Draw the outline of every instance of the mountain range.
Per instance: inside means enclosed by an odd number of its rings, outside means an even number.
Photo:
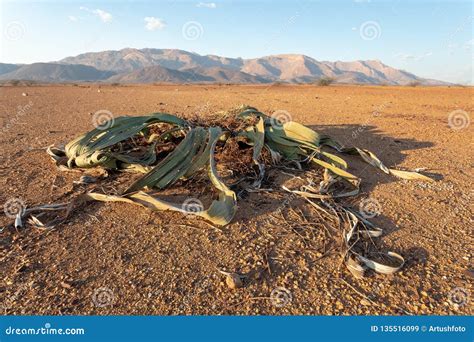
[[[0,80],[28,80],[42,82],[83,82],[81,81],[120,83],[153,83],[157,82],[178,83],[249,83],[253,84],[278,82],[287,83],[312,83],[324,78],[331,78],[335,83],[404,85],[414,83],[426,85],[442,85],[446,82],[422,78],[408,72],[390,67],[377,60],[341,62],[318,61],[308,56],[300,54],[282,54],[249,59],[223,57],[214,55],[204,55],[177,49],[140,49],[126,48],[118,51],[90,52],[48,63],[18,64],[8,64],[0,63]]]

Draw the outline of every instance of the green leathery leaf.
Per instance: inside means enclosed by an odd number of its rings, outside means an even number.
[[[124,116],[113,119],[111,126],[106,128],[96,128],[83,135],[76,138],[67,144],[65,148],[65,153],[69,159],[68,164],[70,168],[74,164],[79,167],[91,167],[99,164],[103,161],[90,157],[97,151],[103,151],[107,148],[121,141],[123,141],[135,135],[150,125],[158,123],[168,123],[183,127],[187,125],[186,121],[175,116],[165,113],[155,113],[147,116],[133,117]]]
[[[405,171],[393,169],[389,169],[390,173],[391,174],[395,176],[403,179],[412,180],[416,180],[433,181],[433,179],[421,174],[417,172],[409,171]]]
[[[347,169],[348,166],[346,161],[338,156],[335,155],[324,151],[322,151],[321,154],[335,163],[340,167]]]
[[[186,178],[190,176],[204,167],[209,163],[209,155],[212,147],[214,143],[222,134],[222,129],[219,127],[209,127],[208,139],[207,144],[204,149],[200,154],[195,160],[185,175]]]
[[[354,175],[329,163],[323,161],[316,158],[312,158],[311,160],[315,163],[329,170],[335,174],[345,179],[354,185],[358,185],[360,183],[360,179]]]
[[[212,141],[208,152],[209,164],[208,174],[212,184],[216,187],[219,192],[219,199],[213,201],[207,210],[195,212],[187,211],[183,205],[175,204],[161,200],[141,191],[122,196],[114,196],[95,193],[89,193],[85,195],[87,199],[102,201],[123,202],[134,204],[138,204],[149,208],[153,210],[171,210],[194,215],[201,217],[217,225],[223,226],[229,223],[235,214],[237,206],[237,201],[235,193],[226,186],[218,176],[216,168],[214,154],[215,146],[218,140],[217,130],[213,130],[213,134],[210,134]]]
[[[160,188],[163,188],[172,183],[184,175],[191,166],[188,156],[196,151],[202,141],[196,141],[195,137],[199,138],[202,137],[203,128],[199,127],[191,130],[175,149],[169,154],[148,173],[133,183],[125,192],[126,193],[137,191],[145,187],[151,188],[151,187],[156,186]]]

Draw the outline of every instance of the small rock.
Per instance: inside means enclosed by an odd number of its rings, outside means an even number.
[[[474,278],[474,270],[464,270],[464,274],[468,276],[469,277]]]
[[[365,299],[361,299],[360,303],[365,306],[370,306],[371,304],[371,302],[364,298]]]
[[[428,297],[428,293],[424,291],[421,291],[420,294],[425,297]]]
[[[243,287],[244,283],[243,282],[243,277],[240,275],[236,273],[224,273],[226,276],[226,283],[229,288],[234,289]]]
[[[28,96],[28,93],[23,92],[22,95],[23,96],[25,97]]]
[[[63,281],[60,283],[61,287],[62,287],[66,289],[71,289],[72,287],[70,284],[64,281]]]

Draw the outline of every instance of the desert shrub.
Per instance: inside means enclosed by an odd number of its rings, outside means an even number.
[[[409,83],[408,82],[408,86],[412,87],[416,87],[420,85],[420,82],[418,81],[413,81]]]
[[[352,209],[337,202],[338,198],[358,195],[360,188],[360,179],[346,170],[347,164],[341,156],[326,152],[320,153],[322,147],[331,148],[340,153],[358,154],[363,160],[384,172],[403,179],[415,179],[430,181],[428,177],[418,173],[387,168],[371,151],[355,148],[346,148],[328,136],[322,136],[308,127],[293,121],[281,125],[276,117],[266,115],[253,107],[243,106],[231,110],[203,116],[197,115],[189,120],[165,113],[156,113],[145,116],[130,116],[118,117],[100,129],[96,128],[69,143],[67,151],[53,146],[48,147],[48,153],[56,162],[56,166],[65,166],[69,163],[75,167],[105,167],[119,171],[148,172],[140,177],[129,177],[129,184],[119,184],[122,188],[121,195],[116,194],[115,186],[110,186],[109,194],[101,192],[89,192],[73,196],[68,204],[52,204],[59,210],[69,209],[63,218],[44,224],[40,221],[42,227],[50,227],[65,221],[73,203],[83,203],[94,200],[124,202],[148,207],[153,210],[171,210],[201,218],[219,227],[230,224],[238,208],[238,195],[247,192],[256,193],[269,172],[276,179],[281,169],[292,162],[306,164],[305,168],[317,167],[303,179],[295,174],[292,178],[290,188],[282,187],[288,194],[286,202],[299,195],[313,205],[321,220],[315,225],[328,227],[327,231],[335,235],[332,240],[348,269],[358,279],[362,277],[367,267],[385,274],[394,273],[404,265],[403,257],[393,252],[388,253],[387,259],[377,252],[378,260],[391,260],[389,265],[376,263],[367,257],[375,254],[375,243],[368,240],[381,235],[381,230],[370,223],[363,215],[363,209]],[[163,190],[176,184],[191,194],[208,192],[211,185],[219,195],[206,210],[199,199],[189,197],[183,204],[175,204],[158,200],[158,191],[148,191],[154,188]],[[261,194],[261,201],[268,201],[268,194]],[[276,188],[282,186],[276,183],[269,185]],[[109,184],[116,184],[112,177]],[[96,158],[106,154],[108,158]],[[365,214],[369,210],[365,202]],[[369,205],[374,208],[373,200]],[[319,198],[322,205],[316,203]]]
[[[322,77],[324,78],[320,78],[317,82],[317,85],[320,86],[328,86],[334,82],[334,79],[329,77]]]

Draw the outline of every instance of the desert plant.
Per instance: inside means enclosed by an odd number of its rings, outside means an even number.
[[[334,150],[341,154],[353,154],[386,173],[405,179],[432,180],[418,173],[397,170],[386,167],[371,151],[355,147],[344,147],[335,140],[296,122],[281,122],[276,118],[268,116],[252,107],[240,107],[235,110],[218,115],[210,119],[185,120],[166,113],[158,113],[137,117],[119,117],[72,140],[63,149],[51,147],[46,151],[63,170],[98,167],[113,170],[143,173],[122,192],[109,194],[91,192],[80,195],[68,204],[48,205],[47,210],[66,209],[69,214],[74,204],[90,201],[107,201],[122,202],[144,206],[152,210],[170,210],[201,217],[216,225],[223,226],[231,222],[237,209],[237,192],[258,192],[266,171],[270,168],[287,163],[323,168],[323,179],[293,190],[283,186],[283,190],[305,199],[326,219],[334,224],[333,231],[340,231],[344,249],[341,253],[349,270],[358,277],[367,266],[381,273],[393,273],[403,265],[404,260],[399,254],[389,252],[387,256],[397,260],[398,266],[384,265],[369,259],[365,253],[367,240],[380,236],[383,232],[356,211],[336,202],[338,198],[354,196],[359,193],[360,178],[347,171],[348,165],[344,159],[328,150]],[[196,179],[200,173],[205,174],[218,195],[206,210],[193,210],[181,204],[171,203],[157,198],[152,189],[166,189],[177,183]],[[237,149],[228,159],[235,162],[228,170],[238,179],[230,185],[225,183],[217,171],[216,153],[220,154],[219,161],[225,160],[225,151],[228,146],[246,146],[243,150]],[[44,206],[26,209],[17,220],[36,211],[46,210]],[[36,225],[47,226],[33,216],[29,221]],[[239,159],[248,158],[249,162],[242,163]],[[313,185],[320,183],[319,188]]]
[[[317,85],[320,86],[327,86],[331,85],[334,81],[334,79],[329,77],[323,77],[317,80]]]

